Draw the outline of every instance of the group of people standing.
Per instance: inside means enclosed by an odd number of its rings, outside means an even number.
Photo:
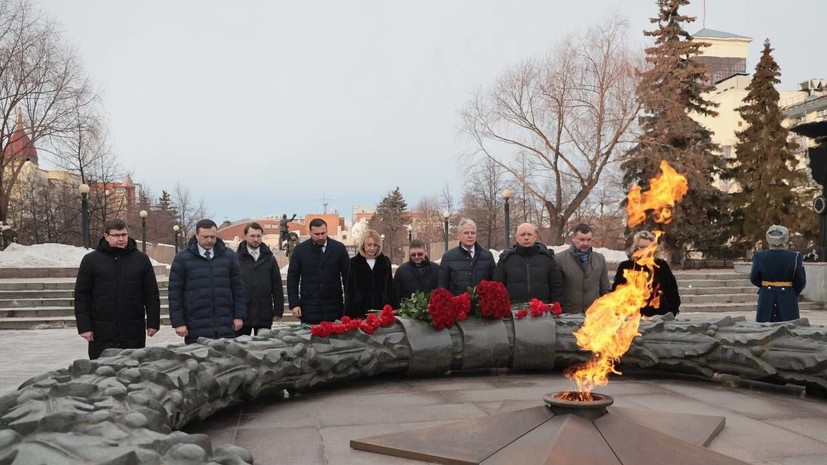
[[[583,313],[593,301],[625,282],[624,271],[634,268],[652,274],[653,292],[649,302],[641,310],[642,315],[678,314],[681,302],[675,278],[666,261],[657,258],[651,270],[637,262],[633,252],[649,247],[656,239],[648,230],[634,234],[628,260],[619,265],[611,286],[605,257],[593,249],[593,230],[586,224],[577,225],[572,231],[570,248],[556,254],[537,240],[536,227],[525,222],[516,229],[516,245],[503,251],[498,261],[476,242],[477,228],[473,221],[463,218],[458,225],[459,245],[445,252],[439,265],[429,261],[423,241],[412,240],[409,249],[410,259],[393,274],[390,261],[382,252],[381,235],[369,229],[361,239],[356,256],[350,258],[344,244],[327,236],[327,224],[319,218],[309,222],[310,239],[296,245],[291,255],[287,275],[287,299],[291,313],[307,325],[348,317],[364,317],[367,310],[399,306],[400,301],[417,291],[426,292],[442,287],[457,295],[486,279],[504,283],[512,302],[525,302],[535,298],[548,303],[559,302],[566,313]],[[189,344],[200,338],[229,338],[257,333],[281,319],[284,305],[281,274],[273,252],[262,242],[263,228],[257,223],[250,223],[244,228],[245,239],[232,252],[217,235],[217,225],[209,219],[199,221],[186,248],[175,255],[169,274],[169,315],[174,330]],[[75,288],[75,310],[79,334],[89,342],[89,357],[95,359],[107,348],[139,348],[160,329],[160,296],[152,264],[147,256],[137,250],[137,242],[129,236],[127,226],[123,220],[111,219],[104,224],[104,234],[95,250],[81,261]],[[790,234],[784,227],[774,226],[766,234],[772,250],[756,253],[750,279],[760,287],[758,321],[779,321],[798,317],[797,296],[804,287],[804,273],[800,255],[783,249]]]
[[[389,259],[382,252],[382,241],[377,231],[367,230],[360,242],[356,255],[348,261],[344,246],[326,235],[326,225],[320,220],[310,224],[311,238],[297,247],[290,261],[287,279],[289,305],[294,316],[309,324],[335,320],[344,315],[355,318],[364,317],[367,310],[381,308],[386,304],[396,308],[402,299],[408,298],[415,292],[428,292],[436,288],[446,288],[456,296],[484,280],[494,280],[504,283],[512,302],[527,302],[534,298],[547,302],[559,302],[566,313],[583,313],[596,299],[624,281],[622,271],[617,273],[614,286],[610,286],[606,258],[592,249],[593,233],[587,224],[576,225],[572,234],[570,248],[559,254],[537,241],[536,227],[527,223],[519,225],[516,232],[516,244],[503,252],[496,262],[492,253],[477,243],[477,226],[471,219],[461,219],[458,225],[459,245],[444,254],[439,265],[429,261],[423,241],[411,240],[408,261],[400,266],[394,276]],[[648,316],[670,312],[677,314],[680,303],[676,281],[665,261],[659,260],[655,275],[656,291],[660,297],[661,306],[647,305],[642,311]],[[644,247],[651,234],[634,238],[638,247]],[[632,260],[621,265],[621,269],[634,268]]]
[[[234,252],[217,236],[217,226],[212,220],[206,219],[197,222],[195,233],[184,249],[176,254],[169,272],[169,315],[174,331],[188,343],[194,343],[199,337],[214,338],[230,338],[271,327],[273,322],[281,318],[283,311],[283,294],[280,270],[271,249],[262,243],[263,229],[258,223],[250,223],[244,228],[245,238]],[[160,327],[160,294],[153,267],[148,256],[138,250],[136,241],[130,237],[126,223],[119,219],[110,219],[104,223],[104,234],[95,251],[84,256],[79,268],[75,288],[75,312],[79,334],[89,342],[89,358],[96,359],[108,348],[140,348],[145,346],[147,336],[152,337]]]

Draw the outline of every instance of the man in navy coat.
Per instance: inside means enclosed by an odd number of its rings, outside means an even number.
[[[224,242],[217,236],[217,226],[212,220],[204,219],[197,223],[195,236],[189,240],[187,248],[176,254],[170,269],[168,297],[170,317],[172,325],[179,336],[184,337],[187,344],[196,342],[199,337],[214,339],[236,337],[236,331],[241,329],[246,313],[246,301],[244,285],[238,260],[235,253],[225,246]]]
[[[350,260],[347,250],[342,243],[328,237],[326,221],[315,217],[309,224],[310,239],[296,246],[290,258],[287,276],[287,288],[289,304],[292,314],[306,324],[317,324],[323,321],[334,321],[344,316],[343,283],[347,283],[347,277]]]

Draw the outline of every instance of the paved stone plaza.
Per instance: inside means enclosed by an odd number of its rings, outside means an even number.
[[[349,440],[373,435],[401,431],[541,404],[543,395],[549,392],[571,389],[573,384],[556,373],[530,374],[524,373],[492,374],[487,371],[482,373],[426,378],[386,376],[318,389],[292,398],[263,400],[230,408],[205,421],[188,425],[187,432],[210,434],[214,444],[234,443],[250,450],[259,464],[406,464],[421,463],[349,449]],[[664,411],[725,416],[728,424],[711,445],[711,449],[755,465],[822,465],[827,463],[827,399],[807,396],[798,387],[771,387],[754,383],[737,385],[727,380],[709,381],[691,377],[637,372],[615,378],[598,392],[615,396],[615,405]],[[30,377],[54,369],[67,367],[74,359],[86,357],[86,343],[71,329],[4,331],[0,335],[0,391],[8,392]],[[164,327],[156,337],[149,339],[151,346],[181,342],[170,327]],[[827,312],[802,312],[814,324],[827,325]],[[713,315],[695,314],[680,315],[692,318],[721,317],[720,312]]]

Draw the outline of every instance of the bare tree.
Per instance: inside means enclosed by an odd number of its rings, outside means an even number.
[[[58,180],[47,180],[44,172],[32,169],[28,174],[19,178],[16,187],[16,201],[10,204],[9,217],[12,223],[17,225],[18,241],[23,244],[52,243],[81,244],[81,232],[79,228],[80,209],[77,200],[77,187]]]
[[[551,244],[561,244],[567,222],[596,186],[607,163],[623,151],[630,138],[629,130],[639,110],[635,97],[635,70],[639,57],[626,44],[627,23],[617,18],[610,18],[601,25],[591,29],[584,34],[571,36],[557,47],[544,59],[528,60],[506,72],[490,90],[477,94],[463,112],[465,130],[477,147],[471,155],[491,160],[506,171],[523,188],[542,201],[549,215]]]
[[[461,216],[473,219],[477,225],[477,241],[484,247],[488,249],[501,249],[510,245],[503,242],[505,234],[504,227],[504,201],[502,193],[506,186],[503,180],[505,172],[493,160],[486,158],[474,168],[466,182],[461,211]]]
[[[70,127],[72,114],[78,106],[90,102],[88,85],[75,56],[64,44],[54,25],[26,2],[4,1],[0,3],[0,153],[5,153],[17,124],[17,111],[22,113],[21,123],[33,147],[41,141],[63,133]],[[14,157],[0,156],[0,220],[6,221],[14,187],[22,168],[22,163]]]
[[[431,195],[421,198],[415,207],[411,215],[415,218],[413,222],[413,238],[423,240],[429,247],[431,243],[443,241],[443,220],[441,203],[438,195]]]
[[[455,212],[454,198],[450,191],[450,187],[447,182],[443,187],[443,188],[440,194],[440,202],[442,210],[451,213]]]
[[[207,210],[206,204],[203,198],[196,201],[192,198],[189,188],[179,183],[177,183],[173,191],[172,199],[177,208],[178,222],[184,237],[189,237],[190,233],[194,234],[194,230],[196,223],[200,220],[209,216]]]

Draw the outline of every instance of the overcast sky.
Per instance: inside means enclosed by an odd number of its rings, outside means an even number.
[[[32,0],[60,25],[66,40],[75,47],[89,77],[101,91],[115,151],[121,163],[157,194],[181,182],[197,197],[203,197],[217,222],[273,214],[322,212],[324,198],[328,199],[328,211],[337,210],[348,219],[353,205],[374,205],[398,185],[411,207],[424,195],[438,193],[447,182],[459,198],[464,172],[456,157],[472,147],[460,132],[460,110],[476,90],[490,86],[506,68],[526,58],[540,56],[568,33],[589,28],[615,12],[629,21],[631,39],[644,46],[643,29],[653,29],[647,19],[657,13],[655,0],[507,1],[479,0],[455,1],[195,1]],[[706,27],[752,37],[748,70],[753,71],[764,38],[770,38],[782,71],[782,87],[793,90],[802,79],[827,77],[823,47],[827,2],[820,0],[706,0]],[[687,28],[691,34],[702,28],[703,2],[698,0],[683,11],[699,18]]]

